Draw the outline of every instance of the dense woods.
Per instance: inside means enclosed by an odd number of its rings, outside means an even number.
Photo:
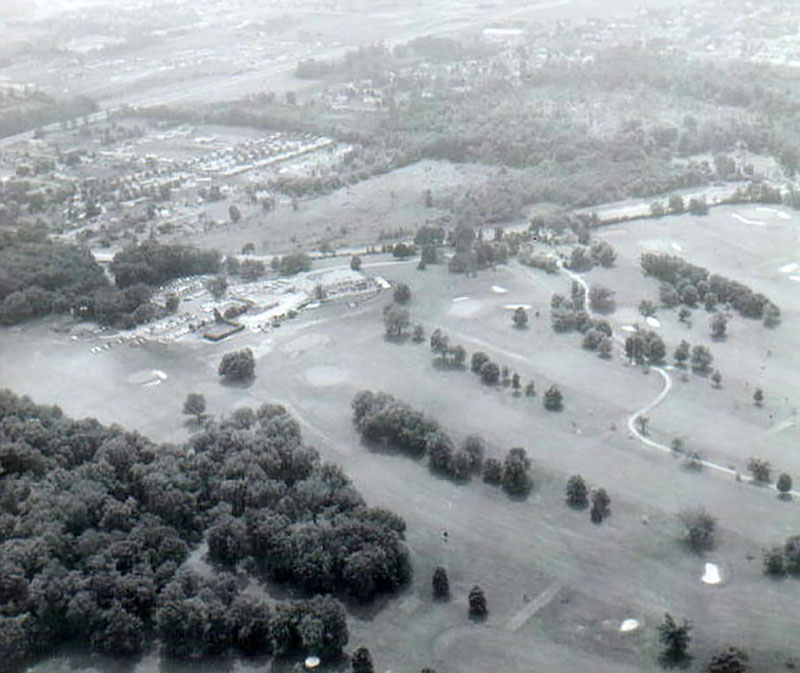
[[[0,403],[0,656],[11,659],[47,650],[67,639],[100,651],[127,653],[139,651],[149,637],[158,636],[168,656],[195,656],[235,648],[245,653],[306,651],[334,657],[348,640],[343,610],[330,593],[365,601],[381,592],[392,591],[408,580],[411,570],[403,537],[404,521],[389,511],[368,508],[341,469],[321,462],[315,450],[303,444],[298,425],[281,406],[265,405],[257,410],[239,409],[227,421],[211,422],[185,446],[156,445],[140,435],[89,419],[71,420],[56,407],[41,406],[3,390]],[[282,602],[256,600],[242,589],[248,576],[283,583],[297,600]],[[207,540],[210,559],[229,571],[204,579],[180,566],[203,539]]]

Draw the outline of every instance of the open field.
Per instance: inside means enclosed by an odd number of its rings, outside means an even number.
[[[211,413],[227,413],[239,406],[281,401],[303,422],[305,435],[327,459],[341,464],[370,502],[390,507],[405,517],[416,575],[410,588],[373,610],[352,609],[350,648],[367,643],[377,660],[377,670],[413,671],[430,664],[440,672],[481,671],[498,663],[510,670],[655,671],[657,650],[654,629],[666,610],[695,622],[695,671],[715,647],[732,642],[749,648],[754,670],[774,671],[796,652],[792,650],[800,619],[795,607],[799,587],[791,580],[772,582],[761,575],[760,550],[796,532],[797,504],[781,502],[770,492],[716,473],[686,471],[676,458],[649,449],[627,433],[626,418],[661,392],[663,379],[614,359],[608,363],[581,349],[578,335],[555,335],[549,327],[549,298],[553,291],[568,293],[571,281],[564,273],[550,276],[513,264],[466,279],[434,266],[421,274],[412,263],[370,267],[370,271],[412,285],[411,321],[442,329],[470,352],[480,349],[537,385],[537,398],[514,398],[508,389],[485,387],[468,371],[435,369],[428,345],[384,341],[379,311],[388,299],[380,296],[351,309],[329,303],[266,335],[243,333],[221,344],[153,344],[92,354],[86,341],[75,341],[37,324],[0,333],[4,362],[0,381],[43,402],[57,402],[71,415],[91,415],[138,429],[158,440],[179,441],[188,433],[179,410],[188,390],[205,393]],[[586,273],[586,281],[615,288],[620,308],[610,318],[615,330],[635,319],[634,307],[643,296],[657,297],[657,283],[641,277],[637,256],[642,249],[682,250],[680,255],[763,291],[781,307],[784,322],[775,331],[734,316],[726,343],[711,343],[703,309],[694,310],[692,328],[681,325],[671,310],[657,313],[670,352],[680,338],[709,344],[724,378],[721,391],[697,375],[684,382],[671,370],[674,385],[664,402],[650,413],[653,438],[666,442],[676,434],[713,461],[742,468],[748,455],[765,456],[778,469],[798,473],[800,465],[790,448],[798,440],[793,411],[798,363],[791,339],[799,324],[794,280],[778,269],[794,262],[797,219],[748,208],[720,208],[707,218],[680,217],[629,223],[601,231],[620,253],[615,267]],[[362,446],[350,420],[349,400],[363,387],[390,392],[439,419],[456,438],[479,431],[489,440],[489,455],[500,456],[511,446],[525,446],[534,461],[535,490],[520,503],[477,481],[463,487],[431,476],[424,467],[400,456],[373,452]],[[612,495],[612,516],[599,527],[562,504],[564,479],[577,471]],[[719,518],[718,545],[702,558],[682,548],[675,512],[689,505],[702,505]],[[258,357],[257,378],[249,389],[225,387],[217,382],[216,365],[223,351],[251,345]],[[491,614],[486,624],[474,625],[466,618],[466,594],[475,582],[485,589]],[[444,605],[430,601],[430,573],[437,563],[447,566],[454,600]],[[541,408],[541,391],[556,381],[565,393],[565,411],[554,414]],[[508,305],[531,305],[529,329],[512,330]],[[720,565],[724,583],[707,587],[699,581],[706,561]],[[753,408],[749,390],[758,384],[766,391],[764,409]],[[639,619],[640,629],[621,634],[618,627],[625,618]],[[157,671],[158,661],[147,656],[132,670]],[[166,375],[159,385],[142,385],[155,370]],[[61,670],[91,670],[78,660]],[[33,670],[53,671],[46,662]]]

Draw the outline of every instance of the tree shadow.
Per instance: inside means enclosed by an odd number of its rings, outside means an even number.
[[[403,344],[411,339],[411,335],[406,332],[398,334],[390,334],[384,333],[384,341],[389,342],[387,343]]]
[[[576,503],[572,502],[568,499],[565,499],[566,506],[575,511],[585,511],[589,507],[589,503],[588,499],[580,503]]]
[[[435,358],[432,362],[434,369],[441,371],[466,371],[467,368],[465,364],[459,364],[451,363],[446,361],[442,361],[441,358]]]
[[[667,669],[671,669],[686,670],[691,666],[693,658],[691,655],[685,654],[675,654],[667,652],[662,652],[658,658],[658,662],[661,667]]]
[[[784,502],[790,502],[793,500],[793,496],[789,493],[779,493],[777,497],[780,500]]]
[[[247,379],[232,379],[224,378],[219,382],[226,388],[242,390],[251,387],[255,380],[255,376]]]

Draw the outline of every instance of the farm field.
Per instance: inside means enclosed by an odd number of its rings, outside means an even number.
[[[406,591],[367,610],[352,608],[350,648],[366,642],[376,654],[377,670],[483,671],[498,664],[513,670],[655,671],[658,648],[654,629],[666,610],[694,621],[693,670],[721,645],[747,643],[753,670],[777,671],[794,653],[789,650],[800,625],[794,580],[770,581],[761,573],[761,549],[796,533],[797,502],[780,502],[772,491],[714,472],[685,470],[680,459],[648,448],[628,432],[627,419],[659,394],[665,383],[657,373],[626,364],[617,351],[610,362],[580,348],[579,334],[554,334],[549,325],[549,299],[553,292],[569,293],[571,280],[564,272],[552,276],[513,263],[469,277],[450,274],[440,265],[418,272],[414,261],[400,265],[375,256],[366,270],[412,286],[411,321],[431,330],[438,327],[470,353],[478,349],[537,385],[536,398],[514,397],[508,388],[483,386],[472,372],[437,369],[427,343],[385,341],[380,312],[390,299],[384,295],[350,308],[330,302],[265,335],[244,333],[222,343],[149,344],[92,353],[86,340],[72,340],[40,322],[0,332],[4,360],[0,382],[43,402],[59,403],[70,415],[88,415],[134,428],[160,441],[182,441],[189,432],[179,411],[187,391],[203,392],[213,415],[269,401],[283,403],[302,423],[305,436],[327,460],[341,464],[370,503],[391,508],[406,519],[415,577]],[[615,267],[584,273],[588,285],[603,284],[617,292],[618,309],[608,317],[616,333],[639,318],[635,307],[642,297],[658,298],[658,282],[643,277],[637,261],[641,250],[671,251],[763,292],[781,308],[783,324],[772,330],[734,314],[726,342],[711,342],[705,310],[694,309],[690,328],[678,322],[676,310],[660,309],[656,315],[670,354],[681,338],[709,345],[724,379],[717,391],[705,377],[666,370],[674,384],[662,403],[650,412],[650,436],[663,444],[678,436],[709,460],[744,472],[744,463],[752,454],[769,459],[775,470],[800,474],[795,419],[797,360],[792,341],[798,327],[797,286],[786,266],[800,261],[795,213],[725,206],[704,219],[685,216],[633,222],[597,231],[619,253]],[[477,480],[463,486],[432,476],[424,466],[402,456],[373,451],[362,445],[350,419],[350,400],[364,388],[389,392],[438,419],[457,440],[474,431],[486,436],[490,456],[500,457],[512,446],[524,446],[533,460],[534,490],[528,499],[517,502]],[[563,503],[565,478],[577,472],[610,493],[612,516],[598,527]],[[699,557],[682,546],[676,512],[699,504],[720,520],[716,548]],[[221,386],[215,370],[223,352],[250,345],[257,357],[256,379],[248,389]],[[491,616],[481,625],[467,620],[466,594],[476,582],[485,590]],[[448,569],[453,599],[444,605],[430,600],[430,574],[440,563]],[[565,393],[565,409],[558,414],[543,410],[540,394],[554,381]],[[98,664],[58,659],[32,667],[37,672],[88,671]],[[528,304],[532,316],[527,330],[512,329],[511,309]],[[705,561],[721,567],[724,582],[713,587],[700,581]],[[147,656],[129,671],[160,671],[157,660]],[[142,386],[151,370],[166,374],[160,385]],[[763,409],[751,403],[755,385],[766,391]],[[618,626],[632,617],[640,628],[624,634]],[[248,670],[246,663],[234,662],[231,670]]]

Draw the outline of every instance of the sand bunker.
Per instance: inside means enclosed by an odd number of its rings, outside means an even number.
[[[783,273],[791,273],[797,270],[800,265],[797,263],[789,263],[779,267],[779,271]]]
[[[649,326],[657,328],[661,326],[661,324],[659,320],[652,316],[647,316],[646,321]]]
[[[719,568],[718,566],[712,563],[705,563],[705,571],[700,580],[704,583],[714,585],[719,584],[722,580]]]
[[[491,290],[493,293],[500,294],[504,294],[508,292],[508,290],[507,289],[500,286],[494,285],[491,286]]]
[[[623,620],[619,627],[619,631],[625,633],[630,632],[636,630],[639,626],[638,620],[631,618]]]
[[[335,366],[317,366],[306,371],[306,379],[311,386],[316,387],[322,387],[338,385],[346,381],[347,377],[346,373],[342,368]]]
[[[454,304],[448,309],[448,314],[455,317],[464,318],[469,318],[474,316],[479,312],[483,305],[481,301],[470,299],[465,300]]]
[[[787,220],[791,219],[791,215],[787,213],[782,211],[777,211],[777,216],[782,219]]]
[[[789,279],[795,281],[800,281],[800,276],[795,275],[791,275],[790,277],[789,275]]]
[[[160,370],[142,370],[134,373],[127,378],[128,382],[132,384],[136,384],[148,387],[158,385],[168,378],[167,374]]]
[[[752,225],[763,226],[766,224],[763,221],[751,220],[745,217],[738,213],[733,213],[732,217],[743,223]]]
[[[468,300],[470,298],[466,296],[461,296],[459,297],[453,298],[453,303],[455,303]]]
[[[624,331],[629,332],[636,332],[636,328],[634,326],[630,325],[624,325],[620,328]]]
[[[309,656],[305,659],[304,664],[306,669],[311,670],[317,668],[320,664],[320,658],[315,656]]]
[[[507,305],[503,305],[503,308],[511,310],[515,310],[519,308],[521,308],[525,310],[530,310],[531,306],[530,304],[505,304]]]
[[[677,243],[676,242],[672,242],[671,245],[671,247],[675,250],[679,252],[682,251],[682,247]]]

